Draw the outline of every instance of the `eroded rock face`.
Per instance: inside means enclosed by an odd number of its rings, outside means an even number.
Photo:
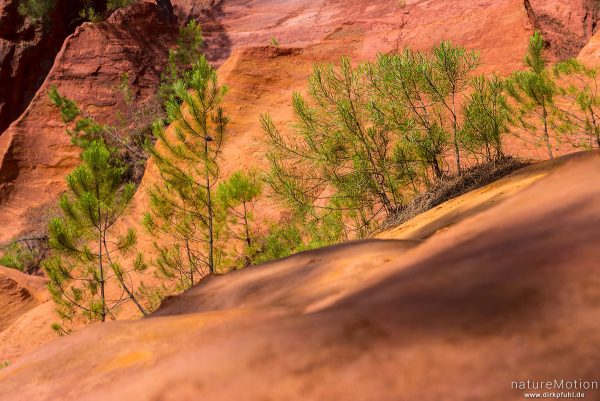
[[[0,0],[0,134],[23,112],[41,85],[52,66],[56,55],[60,49],[66,37],[82,22],[77,13],[82,4],[76,0],[57,0],[56,5],[46,22],[36,24],[21,16],[18,11],[19,0]],[[106,1],[96,0],[91,2],[96,10],[104,10]]]
[[[529,36],[542,24],[551,43],[551,49],[558,55],[577,53],[595,29],[596,15],[590,0],[579,0],[566,3],[562,1],[514,0],[442,0],[386,0],[375,2],[360,0],[301,0],[292,2],[281,0],[175,0],[172,7],[182,23],[188,17],[198,16],[205,32],[208,59],[220,68],[220,80],[232,87],[225,106],[231,117],[231,139],[225,150],[226,164],[233,166],[240,160],[246,165],[261,165],[265,161],[260,155],[261,130],[258,115],[269,111],[277,123],[288,122],[291,116],[290,97],[294,90],[304,90],[314,62],[339,60],[341,55],[348,55],[357,61],[373,59],[378,53],[396,51],[406,47],[427,49],[444,39],[480,51],[482,63],[481,71],[505,74],[522,67]],[[122,72],[130,72],[130,80],[142,99],[155,89],[173,29],[166,22],[151,22],[156,16],[156,5],[140,4],[124,14],[120,12],[107,22],[93,25],[87,23],[66,41],[46,82],[21,118],[13,124],[0,141],[0,219],[8,223],[0,229],[0,241],[17,236],[24,228],[42,224],[45,205],[50,205],[63,187],[63,178],[77,163],[76,152],[69,144],[56,111],[49,104],[45,96],[49,85],[56,84],[62,92],[78,101],[88,111],[100,119],[114,116],[118,102],[114,89]],[[267,48],[274,37],[283,51],[273,52]],[[291,54],[283,48],[294,48]]]
[[[50,295],[46,288],[46,279],[42,277],[29,275],[15,270],[0,266],[0,314],[0,363],[4,361],[14,361],[24,353],[32,350],[56,336],[51,329],[51,323],[57,320],[54,310],[54,304],[50,299]]]
[[[279,0],[255,1],[174,0],[175,12],[182,22],[191,17],[199,17],[203,22],[212,61],[219,65],[228,57],[233,46],[267,44],[274,37],[283,44],[296,46],[325,40],[328,34],[348,35],[353,25],[355,34],[369,21],[367,29],[371,34],[381,28],[394,26],[404,32],[395,39],[405,35],[410,36],[413,22],[418,24],[417,34],[427,42],[431,35],[425,31],[428,24],[419,16],[420,11],[441,21],[452,8],[468,19],[468,14],[481,7],[477,4],[463,4],[457,0],[450,8],[445,1],[439,4],[447,10],[440,10],[436,2],[409,1],[398,11],[398,2],[392,1],[372,4],[362,1],[341,2],[337,1],[316,2],[312,0],[286,2]],[[0,0],[0,83],[0,132],[4,131],[25,109],[44,80],[64,39],[81,21],[77,14],[80,3],[74,0],[58,0],[56,7],[45,26],[33,24],[18,14],[18,0]],[[556,58],[574,57],[596,30],[599,11],[598,2],[591,0],[577,0],[569,2],[538,0],[521,0],[513,4],[512,9],[526,8],[533,26],[542,31],[551,43],[551,50]],[[94,0],[96,9],[103,9],[106,1]],[[511,11],[501,15],[506,21],[511,19]],[[433,38],[448,32],[441,28]],[[491,9],[498,8],[495,4],[486,6]]]
[[[600,33],[596,33],[588,42],[584,48],[583,48],[577,58],[586,65],[594,67],[600,65]]]
[[[549,48],[555,60],[562,60],[577,56],[580,51],[597,30],[597,24],[600,17],[600,3],[595,0],[552,1],[544,0],[523,0],[535,28],[540,30],[549,44]]]
[[[45,279],[39,277],[27,275],[16,270],[0,266],[0,308],[3,312],[0,316],[0,332],[6,329],[11,323],[37,305],[41,304],[49,299],[47,291],[45,289]]]
[[[107,21],[95,24],[85,23],[66,39],[47,78],[26,110],[0,137],[0,238],[0,243],[16,236],[23,231],[44,227],[49,205],[53,205],[58,195],[65,187],[64,178],[79,162],[79,151],[71,145],[58,111],[50,102],[47,92],[51,86],[56,85],[60,93],[73,99],[86,111],[102,122],[115,122],[118,111],[125,107],[123,98],[117,87],[126,72],[137,102],[143,102],[155,94],[167,54],[177,35],[177,28],[171,17],[153,3],[137,3],[127,8],[116,11]]]

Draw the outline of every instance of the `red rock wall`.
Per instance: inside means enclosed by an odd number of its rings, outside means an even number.
[[[44,218],[48,213],[47,206],[52,205],[65,186],[64,177],[79,163],[78,150],[71,145],[58,111],[52,106],[46,91],[55,84],[61,93],[75,100],[85,110],[104,122],[113,121],[120,105],[117,87],[123,73],[128,73],[130,82],[136,88],[138,100],[143,101],[155,93],[168,50],[177,36],[177,28],[168,16],[161,16],[156,5],[149,3],[139,3],[127,9],[117,11],[105,22],[95,24],[87,23],[77,29],[65,42],[47,78],[27,109],[0,137],[0,243],[25,231],[44,228]]]
[[[19,0],[0,0],[0,135],[26,108],[43,82],[53,63],[56,55],[60,49],[65,39],[81,21],[78,12],[81,3],[77,0],[58,0],[46,23],[42,24],[34,24],[22,17],[18,11]],[[96,9],[101,10],[105,7],[106,0],[91,1]]]
[[[535,28],[541,31],[548,42],[550,51],[555,59],[563,60],[568,58],[575,57],[586,44],[597,29],[597,23],[600,18],[600,3],[595,0],[550,1],[546,0],[524,0],[527,10]]]

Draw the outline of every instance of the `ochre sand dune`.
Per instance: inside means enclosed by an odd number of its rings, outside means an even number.
[[[4,400],[304,400],[519,400],[523,394],[511,389],[511,381],[532,379],[595,379],[600,363],[596,357],[600,351],[600,268],[597,245],[600,240],[600,153],[580,153],[552,167],[551,172],[512,195],[459,221],[423,242],[395,239],[354,242],[302,254],[224,276],[214,276],[179,297],[172,298],[151,318],[96,325],[49,343],[0,372],[0,392]],[[589,393],[588,399],[597,399],[598,394]]]

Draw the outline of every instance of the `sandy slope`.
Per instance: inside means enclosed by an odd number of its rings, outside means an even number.
[[[600,153],[581,154],[553,167],[551,172],[524,189],[455,224],[418,245],[404,240],[366,241],[310,252],[222,277],[213,277],[180,297],[172,299],[153,317],[134,322],[117,322],[94,326],[48,344],[0,372],[0,392],[6,400],[283,400],[522,400],[521,393],[510,389],[510,381],[521,379],[594,378],[600,366],[596,356],[600,350],[600,269],[597,246],[600,236]],[[587,399],[597,399],[599,395],[590,393]]]
[[[0,361],[8,360],[14,362],[19,358],[33,351],[42,345],[56,338],[56,333],[52,331],[51,324],[58,321],[55,311],[55,306],[53,302],[48,300],[35,306],[22,314],[7,327],[0,332]]]
[[[49,300],[44,288],[45,282],[44,278],[31,276],[20,272],[16,270],[0,266],[0,309],[2,313],[0,316],[0,332],[5,329],[15,320],[20,316],[39,304]]]
[[[55,317],[53,311],[54,307],[45,288],[46,280],[41,277],[31,276],[18,271],[0,266],[0,362],[7,360],[12,361],[27,352],[31,351],[41,344],[46,342],[54,336],[51,331],[50,324]]]
[[[374,237],[382,239],[397,239],[424,240],[437,233],[443,231],[467,218],[481,213],[526,188],[546,176],[558,167],[571,160],[581,157],[582,153],[573,153],[562,157],[533,164],[487,185],[450,200],[432,209],[420,214],[403,224],[380,233]]]
[[[576,153],[556,160],[537,163],[481,188],[449,201],[429,211],[417,216],[406,223],[376,235],[380,239],[394,239],[407,240],[405,246],[417,243],[433,235],[444,231],[468,217],[475,216],[496,205],[539,180],[570,159],[582,157]],[[51,301],[29,309],[29,300],[12,299],[14,303],[25,302],[20,307],[29,311],[20,315],[17,320],[0,333],[0,359],[16,360],[32,351],[40,345],[55,338],[49,326],[56,319]],[[306,258],[299,258],[277,264],[279,268],[256,271],[250,276],[243,276],[252,281],[264,276],[271,276],[280,271],[287,275],[284,284],[282,279],[272,281],[280,297],[288,297],[292,287],[300,285],[313,291],[312,284],[306,282],[305,271],[298,273],[300,263],[306,264],[305,260],[323,260],[322,256],[318,258],[309,253]],[[246,285],[246,281],[240,279],[234,287],[231,283],[225,288],[215,289],[215,302],[229,301],[228,308],[233,299],[239,299],[234,294],[241,286]],[[336,281],[337,289],[326,289],[336,293],[322,295],[323,300],[315,299],[316,305],[339,298],[338,292],[348,284],[345,280]],[[120,319],[137,318],[140,314],[137,310],[130,308],[122,312]],[[348,247],[342,247],[347,257],[353,258],[356,253],[361,251],[363,247],[352,248],[352,252],[348,252]],[[195,298],[186,306],[193,309],[198,307]],[[169,308],[164,306],[159,315],[169,314]],[[260,294],[267,292],[262,285]],[[185,293],[186,298],[195,292]],[[152,280],[151,276],[143,280]],[[290,298],[285,302],[294,302]],[[364,280],[362,274],[359,279]],[[135,221],[129,223],[135,225]]]

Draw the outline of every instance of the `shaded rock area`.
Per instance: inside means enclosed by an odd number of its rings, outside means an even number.
[[[20,0],[0,0],[0,135],[26,108],[45,79],[53,64],[56,55],[60,49],[66,37],[73,32],[82,21],[78,14],[82,3],[77,0],[57,0],[54,8],[44,23],[34,23],[20,15],[18,9]],[[106,4],[106,0],[94,0],[89,3],[100,12],[104,9]]]
[[[4,330],[14,321],[23,314],[39,304],[47,301],[49,297],[45,289],[45,279],[39,277],[27,275],[16,270],[7,268],[0,266],[0,310],[2,310],[0,317],[0,333]]]

